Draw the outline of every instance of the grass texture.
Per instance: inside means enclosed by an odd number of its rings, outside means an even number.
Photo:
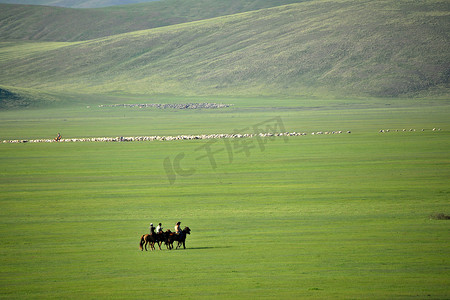
[[[38,6],[10,5],[0,4],[0,37],[7,40],[16,39],[48,41],[76,41],[93,39],[123,33],[184,23],[272,7],[304,1],[300,0],[227,0],[226,2],[218,0],[163,0],[132,5],[116,6],[98,9],[74,9]],[[73,1],[79,4],[83,4],[78,1]]]
[[[386,102],[372,102],[369,106],[361,101],[295,101],[297,110],[289,102],[273,99],[235,99],[242,104],[223,111],[184,111],[92,109],[87,115],[84,110],[58,108],[1,112],[0,135],[24,137],[26,131],[35,136],[49,127],[67,136],[108,135],[121,128],[129,133],[184,133],[206,131],[219,132],[248,131],[256,124],[274,126],[272,118],[280,118],[287,131],[350,129],[352,134],[308,136],[269,139],[260,144],[257,139],[236,140],[227,145],[225,140],[160,142],[18,144],[0,144],[1,161],[0,200],[0,295],[2,299],[45,298],[118,298],[122,299],[155,297],[197,299],[287,298],[292,299],[393,299],[414,298],[441,299],[450,296],[448,267],[449,221],[430,218],[433,214],[449,214],[449,164],[448,103],[438,101],[433,105],[400,100],[393,106]],[[172,228],[178,220],[192,229],[186,250],[139,252],[138,240],[148,229],[149,223],[162,222],[165,228]],[[165,158],[173,162],[178,154],[184,154],[179,166],[186,172],[175,171],[177,179],[171,184],[168,179]],[[378,129],[407,127],[417,127],[417,131],[378,133]],[[206,146],[214,152],[215,169],[206,155]],[[322,103],[322,108],[311,108],[312,103]],[[444,128],[440,131],[431,131],[434,126]]]

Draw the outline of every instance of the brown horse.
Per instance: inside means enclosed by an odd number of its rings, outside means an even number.
[[[172,233],[171,233],[168,235],[166,245],[168,244],[169,251],[171,249],[173,249],[173,242],[177,241],[178,244],[177,245],[176,249],[178,249],[182,244],[183,246],[183,248],[186,249],[185,244],[186,236],[188,233],[189,235],[191,231],[189,227],[185,227],[180,234]]]
[[[167,229],[165,233],[164,231],[164,240],[163,240],[165,244],[167,249],[169,250],[173,247],[172,246],[170,243],[170,236],[175,234],[176,233],[172,233],[168,228],[168,231]]]
[[[144,247],[147,252],[147,244],[149,244],[151,248],[152,251],[155,250],[155,243],[157,244],[160,250],[161,250],[161,243],[166,240],[166,235],[162,232],[160,233],[156,233],[152,235],[148,234],[145,234],[141,236],[139,247],[142,252]]]
[[[155,239],[152,235],[148,234],[145,234],[141,236],[139,247],[142,252],[144,247],[147,252],[147,245],[149,244],[151,248],[152,251],[155,250],[154,244],[156,243]]]

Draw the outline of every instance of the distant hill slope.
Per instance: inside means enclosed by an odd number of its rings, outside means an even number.
[[[66,7],[75,8],[91,8],[104,7],[118,5],[125,5],[129,4],[146,2],[155,1],[159,0],[0,0],[0,3],[15,4],[39,5],[54,6]]]
[[[289,5],[194,22],[129,33],[84,42],[70,43],[0,43],[0,82],[5,85],[53,91],[96,93],[127,93],[146,94],[169,93],[181,95],[280,95],[296,96],[308,94],[332,96],[372,96],[383,97],[441,95],[449,95],[450,56],[449,48],[450,12],[448,0],[411,1],[407,0],[384,0],[372,1],[350,0],[320,0]]]
[[[42,92],[40,91],[38,92],[32,89],[27,89],[11,87],[0,86],[0,109],[5,109],[22,107],[35,107],[45,105],[51,105],[59,102],[57,97],[48,93]]]
[[[35,6],[0,4],[0,40],[22,39],[27,40],[56,41],[76,41],[93,39],[123,33],[177,24],[266,8],[287,4],[302,2],[306,0],[170,0],[162,0],[153,2],[96,9],[75,9],[55,7]]]
[[[28,102],[29,101],[23,100],[23,97],[10,91],[6,89],[2,89],[0,86],[0,108],[7,108],[10,106],[27,106]]]

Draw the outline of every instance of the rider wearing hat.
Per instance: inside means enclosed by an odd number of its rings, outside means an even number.
[[[150,223],[149,232],[150,230],[150,235],[154,235],[155,233],[155,226],[154,228],[153,223]]]

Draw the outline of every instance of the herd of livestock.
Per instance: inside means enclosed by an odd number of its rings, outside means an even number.
[[[307,135],[307,133],[291,132],[284,132],[280,133],[247,133],[239,134],[241,133],[227,134],[213,134],[191,135],[163,136],[145,136],[123,137],[103,137],[81,138],[71,138],[49,139],[12,140],[3,140],[3,143],[41,143],[64,142],[123,142],[146,141],[163,141],[186,140],[220,139],[225,138],[244,138],[261,137],[268,138],[266,137],[295,136],[302,136]],[[345,131],[337,130],[339,131],[320,131],[311,133],[312,135],[327,134],[339,134]],[[351,133],[350,131],[346,131],[347,133]]]
[[[226,108],[231,106],[234,104],[211,103],[149,103],[145,104],[120,104],[100,105],[97,106],[101,108],[108,107],[116,107],[137,108],[147,108],[170,109],[211,109]]]
[[[164,141],[187,140],[221,139],[228,138],[255,138],[253,137],[262,138],[280,137],[299,136],[306,136],[308,133],[292,132],[282,132],[280,133],[247,133],[239,134],[241,133],[227,134],[212,134],[190,135],[164,136],[144,136],[112,137],[97,137],[75,138],[65,138],[43,139],[25,139],[3,140],[2,143],[42,143],[65,142],[125,142],[148,141]],[[333,130],[335,131],[319,131],[309,133],[312,135],[328,135],[346,133],[351,133],[351,131]],[[417,129],[397,129],[393,130],[389,129],[380,129],[379,133],[400,132],[415,132]],[[428,129],[434,131],[440,131],[442,130],[439,128]],[[426,129],[422,129],[419,131],[426,131]]]

